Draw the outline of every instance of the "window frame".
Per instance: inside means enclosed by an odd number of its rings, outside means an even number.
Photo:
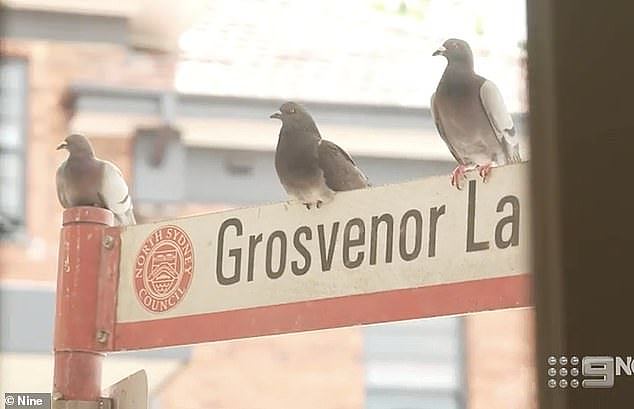
[[[29,129],[29,123],[30,111],[29,113],[30,84],[29,61],[27,57],[20,55],[8,54],[0,55],[0,64],[6,63],[19,65],[23,75],[23,81],[19,88],[22,107],[22,119],[18,121],[20,137],[19,144],[15,147],[7,147],[0,144],[0,152],[16,155],[21,162],[18,170],[21,181],[18,185],[17,198],[18,196],[20,218],[19,223],[14,230],[6,233],[0,233],[0,243],[24,240],[27,229],[27,211],[26,200],[27,194],[26,190],[28,173],[27,172]],[[0,94],[3,89],[0,86]]]
[[[364,326],[362,330],[363,344],[364,385],[365,407],[377,407],[382,400],[391,400],[391,407],[407,409],[415,407],[413,402],[436,398],[452,400],[456,409],[464,409],[468,407],[468,389],[467,342],[465,330],[466,323],[464,317],[459,316],[433,318],[437,324],[441,320],[450,320],[450,331],[427,324],[429,319],[419,319],[397,322],[389,322],[371,326]],[[369,367],[378,363],[384,363],[387,367],[404,363],[418,365],[440,365],[449,364],[457,376],[455,386],[446,388],[426,385],[422,386],[414,386],[403,383],[398,386],[398,380],[392,385],[380,385],[369,382]],[[452,349],[454,356],[431,354],[435,355],[432,360],[427,352],[414,356],[410,351],[399,349],[388,343],[391,338],[398,339],[402,342],[407,343],[416,342],[421,335],[421,330],[426,334],[422,337],[435,341],[438,334],[456,339]],[[375,349],[382,344],[389,345],[391,351],[386,355]],[[419,351],[430,351],[423,349]],[[378,333],[374,328],[379,329]]]

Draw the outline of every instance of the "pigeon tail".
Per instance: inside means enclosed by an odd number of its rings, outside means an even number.
[[[519,144],[511,145],[504,139],[503,149],[504,147],[505,164],[513,164],[523,162],[519,151]]]
[[[509,163],[513,164],[522,162],[521,156],[520,156],[519,152],[513,152],[510,157],[509,162]]]
[[[136,221],[133,210],[131,207],[130,209],[123,214],[115,214],[115,218],[117,221],[119,225],[135,225]]]

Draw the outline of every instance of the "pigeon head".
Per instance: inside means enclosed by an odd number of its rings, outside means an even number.
[[[279,111],[272,114],[270,118],[278,119],[282,121],[283,127],[286,127],[294,129],[315,130],[317,129],[313,119],[309,113],[300,105],[294,102],[286,102],[280,107]]]
[[[94,156],[94,151],[89,141],[85,136],[78,134],[72,134],[64,139],[64,140],[61,144],[57,146],[57,150],[65,149],[72,155]]]
[[[283,121],[297,119],[304,116],[308,115],[309,116],[305,109],[300,105],[294,102],[289,102],[284,103],[280,108],[278,112],[273,113],[270,117],[271,118],[279,119]]]
[[[449,64],[455,64],[466,65],[472,67],[473,65],[473,54],[469,45],[466,41],[458,39],[448,39],[431,56],[443,56],[447,59]]]

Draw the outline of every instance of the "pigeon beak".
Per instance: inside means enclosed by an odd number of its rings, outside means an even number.
[[[431,55],[434,56],[440,56],[438,55],[444,56],[447,49],[443,46],[441,46]]]
[[[56,150],[66,149],[68,145],[66,144],[68,143],[64,142],[62,143],[56,147]]]
[[[281,120],[282,118],[282,116],[280,112],[276,112],[270,115],[271,120],[272,119],[277,119]]]

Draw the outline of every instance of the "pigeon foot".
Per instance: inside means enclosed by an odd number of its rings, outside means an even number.
[[[488,164],[480,166],[477,167],[479,172],[479,174],[482,178],[484,184],[487,180],[493,167],[493,163],[488,163]]]
[[[323,203],[323,201],[322,200],[318,200],[315,202],[307,202],[303,203],[305,207],[309,210],[310,210],[314,208],[320,209]]]
[[[458,190],[462,190],[461,184],[460,184],[463,179],[465,178],[466,168],[464,165],[460,164],[452,171],[451,176],[451,185],[456,187]]]

